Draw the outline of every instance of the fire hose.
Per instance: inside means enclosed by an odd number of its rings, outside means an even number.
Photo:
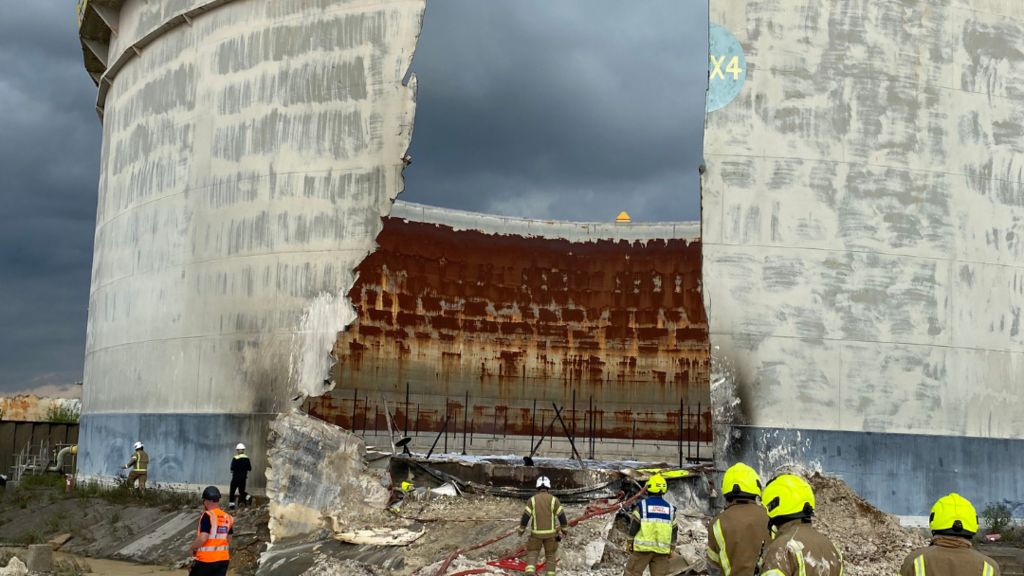
[[[574,526],[583,521],[599,516],[615,512],[629,507],[646,493],[645,487],[629,498],[624,500],[625,496],[621,491],[616,502],[604,505],[589,504],[583,514],[568,521],[568,526]],[[506,538],[517,532],[515,529],[465,548],[458,549],[451,553],[435,574],[435,576],[445,576],[447,570],[453,561],[462,554],[488,546]],[[525,547],[519,547],[516,551],[501,560],[518,558],[526,551]],[[472,574],[480,574],[482,569],[474,569],[456,573],[451,576],[464,576]]]

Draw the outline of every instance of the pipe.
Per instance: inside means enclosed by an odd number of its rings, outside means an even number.
[[[77,454],[77,445],[73,445],[71,446],[67,446],[60,450],[57,455],[55,461],[55,465],[47,468],[46,471],[51,472],[60,472],[64,466],[63,461],[68,454]]]

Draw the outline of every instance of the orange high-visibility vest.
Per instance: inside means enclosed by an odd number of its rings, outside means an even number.
[[[209,516],[211,531],[207,540],[196,552],[195,558],[200,562],[211,563],[229,560],[229,548],[228,535],[233,525],[233,518],[218,507],[204,512],[204,516]],[[197,535],[201,529],[197,526]],[[201,526],[202,520],[201,516],[199,526]]]

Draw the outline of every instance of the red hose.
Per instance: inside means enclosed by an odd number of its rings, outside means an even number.
[[[501,535],[467,548],[454,550],[448,557],[436,573],[436,576],[443,576],[452,562],[459,556],[467,552],[490,545],[503,539],[515,533],[515,530],[511,530]]]
[[[614,512],[630,505],[646,493],[645,488],[623,502],[624,493],[620,492],[618,497],[620,500],[615,503],[604,506],[588,505],[584,513],[580,516],[569,520],[569,525],[574,526],[583,521],[594,517]],[[435,574],[435,576],[444,576],[451,563],[459,556],[467,552],[481,548],[497,542],[513,534],[516,530],[511,530],[501,535],[463,549],[458,549],[452,552]],[[521,547],[512,554],[502,559],[519,558],[525,551],[525,547]],[[464,574],[477,574],[486,572],[486,569],[473,569],[479,571],[468,571],[460,572],[450,576],[458,576]]]

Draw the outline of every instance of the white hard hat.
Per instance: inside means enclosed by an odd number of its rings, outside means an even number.
[[[246,448],[244,444],[242,443],[238,443],[236,446],[236,450],[243,450],[243,452]]]
[[[138,441],[134,443],[134,449],[137,450],[142,449],[143,447],[143,443],[140,441]]]
[[[537,478],[536,487],[539,488],[543,487],[549,489],[551,488],[551,482],[549,478],[545,476],[541,476]]]

